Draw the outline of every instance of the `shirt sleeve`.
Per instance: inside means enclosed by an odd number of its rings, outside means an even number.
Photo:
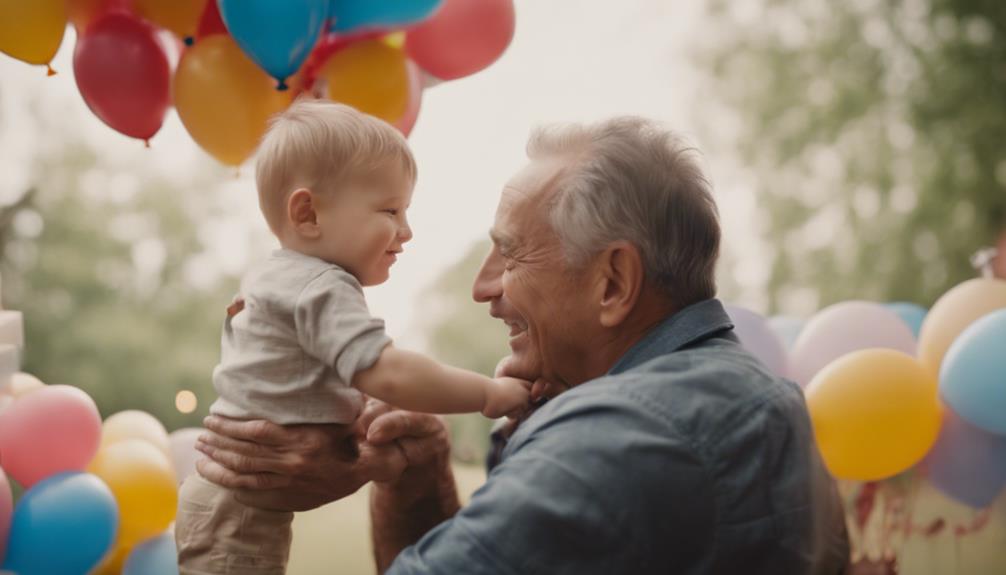
[[[371,316],[360,285],[350,274],[336,270],[330,270],[321,274],[306,285],[298,297],[294,313],[298,341],[305,352],[332,367],[343,382],[350,385],[355,374],[373,366],[383,350],[391,341],[385,332],[383,321]]]
[[[585,404],[559,415],[551,414],[549,425],[518,441],[522,444],[497,466],[468,505],[399,555],[387,573],[391,575],[430,574],[591,574],[667,572],[667,565],[643,565],[652,554],[651,542],[662,534],[651,525],[638,522],[640,506],[649,506],[657,522],[676,522],[676,518],[660,509],[670,499],[681,498],[677,511],[687,517],[704,504],[701,472],[695,459],[679,445],[662,442],[644,431],[625,430],[636,411],[617,405],[591,407]],[[674,556],[679,545],[690,543],[688,534],[666,542],[659,555]],[[693,530],[701,535],[707,526],[700,524]],[[665,472],[656,474],[658,465]],[[667,468],[678,470],[668,475]]]

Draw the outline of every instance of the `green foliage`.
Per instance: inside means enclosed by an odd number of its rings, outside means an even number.
[[[34,186],[19,202],[3,211],[0,228],[4,306],[25,313],[26,347],[22,368],[50,384],[70,384],[86,390],[96,401],[104,417],[122,409],[142,409],[158,417],[169,429],[198,424],[215,396],[211,383],[212,370],[219,358],[219,341],[223,310],[237,287],[232,277],[207,290],[195,288],[187,278],[191,261],[204,250],[197,223],[214,215],[200,185],[187,189],[156,179],[137,177],[130,193],[115,194],[105,188],[119,175],[102,165],[92,151],[70,144],[38,160],[31,178]],[[176,392],[183,389],[193,390],[199,399],[199,408],[194,414],[180,414],[174,406]]]
[[[714,3],[711,36],[701,58],[713,76],[711,91],[726,110],[711,108],[717,120],[736,111],[741,154],[757,185],[774,257],[768,287],[772,310],[785,309],[794,290],[810,287],[818,292],[821,306],[844,299],[905,300],[928,305],[951,286],[973,275],[968,256],[993,241],[1006,226],[1006,151],[1001,142],[1006,129],[1006,4],[995,0],[921,0],[834,2],[822,0],[771,0],[736,2],[721,0]]]

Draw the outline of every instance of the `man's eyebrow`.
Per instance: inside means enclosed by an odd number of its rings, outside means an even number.
[[[494,244],[504,251],[513,247],[514,243],[513,238],[505,234],[494,228],[489,229],[489,235]]]

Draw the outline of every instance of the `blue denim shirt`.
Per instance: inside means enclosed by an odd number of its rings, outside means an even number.
[[[487,480],[467,506],[399,555],[388,574],[556,574],[741,573],[750,574],[843,573],[849,550],[836,487],[819,458],[801,389],[775,376],[740,346],[720,301],[707,299],[669,317],[622,357],[606,375],[566,391],[537,410],[512,435]]]

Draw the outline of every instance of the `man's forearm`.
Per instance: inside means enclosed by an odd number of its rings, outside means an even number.
[[[374,483],[371,495],[372,539],[378,573],[384,573],[402,550],[416,542],[437,525],[455,514],[460,507],[455,481],[446,455],[429,466],[408,469],[396,482]]]

